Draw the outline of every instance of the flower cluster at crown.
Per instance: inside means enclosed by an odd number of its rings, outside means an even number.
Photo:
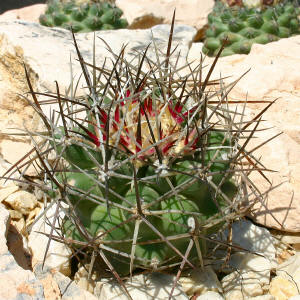
[[[132,154],[136,154],[139,159],[150,159],[154,162],[157,158],[157,150],[165,157],[190,154],[194,152],[197,148],[197,143],[199,139],[195,123],[190,120],[194,118],[194,113],[197,114],[198,105],[193,105],[188,109],[186,108],[187,97],[185,101],[173,100],[163,101],[160,96],[154,95],[147,95],[143,97],[141,93],[133,93],[129,90],[126,90],[125,95],[107,110],[102,108],[98,107],[98,114],[100,122],[100,128],[93,122],[95,129],[94,133],[86,129],[85,130],[90,140],[99,148],[101,141],[99,134],[99,128],[101,132],[103,142],[106,142],[108,133],[109,139],[109,145],[115,147]]]

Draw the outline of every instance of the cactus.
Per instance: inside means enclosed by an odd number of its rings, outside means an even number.
[[[259,7],[235,6],[229,7],[220,2],[216,2],[213,12],[208,17],[208,28],[206,31],[203,49],[203,52],[209,56],[216,56],[223,42],[226,41],[225,49],[221,56],[236,54],[248,54],[251,48],[254,43],[265,44],[270,42],[279,40],[281,38],[286,38],[300,33],[300,25],[298,17],[300,13],[299,5],[293,2],[285,1],[278,3],[275,1],[277,5],[269,6],[263,5]]]
[[[65,2],[62,3],[58,0],[50,0],[45,14],[41,15],[39,19],[40,23],[45,26],[52,27],[56,26],[68,29],[72,28],[73,32],[87,32],[101,30],[108,30],[125,28],[129,25],[126,20],[121,18],[122,12],[119,8],[113,6],[107,2],[83,3],[79,4],[73,1]]]
[[[74,43],[89,91],[86,97],[78,98],[74,95],[61,95],[57,84],[56,100],[59,106],[58,120],[49,119],[43,114],[40,104],[30,83],[28,73],[25,68],[28,83],[35,107],[45,124],[46,132],[38,132],[39,142],[34,141],[36,155],[23,164],[22,159],[16,164],[16,171],[37,160],[44,184],[33,183],[46,192],[59,209],[63,207],[66,215],[61,222],[62,236],[55,236],[55,230],[49,237],[65,243],[72,247],[75,256],[79,253],[91,258],[91,265],[98,259],[105,262],[108,268],[121,283],[120,276],[126,276],[136,271],[151,270],[157,271],[178,269],[178,278],[184,267],[203,266],[203,257],[209,256],[209,241],[214,245],[219,242],[216,234],[234,220],[244,215],[248,208],[244,201],[251,201],[251,190],[256,186],[246,177],[255,169],[265,176],[259,162],[245,147],[257,128],[261,113],[248,122],[237,120],[236,109],[230,110],[231,101],[227,99],[226,86],[210,79],[214,63],[203,82],[198,78],[202,70],[202,62],[183,77],[176,77],[178,69],[171,62],[171,52],[174,23],[174,15],[167,51],[164,60],[157,56],[157,63],[147,57],[147,50],[137,56],[137,66],[123,57],[124,49],[116,57],[113,70],[92,65],[92,81],[73,34]],[[98,83],[95,78],[100,78],[98,71],[107,79]],[[84,112],[85,117],[76,118],[76,111]],[[29,185],[33,182],[26,177],[21,179]],[[150,68],[145,71],[143,66],[146,61]],[[51,151],[55,158],[48,159]],[[154,43],[155,53],[159,53]],[[35,134],[29,133],[34,140]],[[244,169],[245,162],[249,165]]]

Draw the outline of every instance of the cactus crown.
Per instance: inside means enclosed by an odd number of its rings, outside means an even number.
[[[81,254],[102,260],[121,283],[120,276],[131,274],[136,270],[178,270],[178,278],[185,267],[203,266],[203,258],[207,256],[208,240],[215,246],[219,242],[214,234],[237,218],[243,215],[247,209],[245,202],[257,199],[257,193],[252,191],[256,186],[246,178],[254,170],[258,170],[264,177],[263,170],[256,158],[244,148],[255,132],[261,117],[261,113],[248,122],[237,120],[237,111],[229,107],[237,103],[228,99],[228,91],[234,85],[224,86],[222,80],[209,80],[222,48],[203,80],[203,59],[196,68],[186,65],[184,70],[189,70],[184,76],[172,49],[173,19],[167,51],[163,57],[154,43],[155,60],[148,55],[149,47],[137,56],[138,65],[124,58],[125,48],[115,57],[112,69],[87,63],[82,57],[73,34],[74,42],[87,86],[87,96],[61,95],[58,86],[56,95],[49,94],[53,103],[53,96],[59,108],[58,119],[61,125],[44,115],[36,93],[32,90],[27,70],[26,74],[35,109],[45,123],[46,133],[36,133],[40,141],[35,141],[35,135],[30,133],[35,145],[31,153],[35,152],[34,156],[21,165],[21,161],[16,165],[18,170],[24,165],[39,162],[41,176],[45,182],[39,185],[66,214],[61,223],[63,236],[55,235],[55,228],[49,237],[68,244],[73,250],[74,256]],[[54,159],[49,157],[50,152],[54,153]],[[33,183],[23,178],[26,183]],[[244,208],[239,207],[244,202]]]
[[[58,0],[49,0],[45,14],[41,15],[39,19],[42,25],[50,27],[62,27],[66,29],[71,29],[72,27],[73,32],[87,32],[101,30],[105,30],[125,28],[129,25],[126,20],[121,18],[123,12],[118,8],[107,2],[92,2],[78,3],[73,0],[65,2],[61,2]]]

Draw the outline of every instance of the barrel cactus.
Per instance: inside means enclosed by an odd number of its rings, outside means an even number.
[[[240,6],[236,6],[229,7],[221,2],[216,2],[213,12],[208,15],[208,27],[205,34],[203,52],[209,56],[215,56],[218,52],[223,42],[226,41],[225,49],[221,56],[236,54],[248,54],[251,48],[254,43],[263,44],[278,40],[281,38],[286,38],[300,33],[300,25],[298,17],[300,13],[299,5],[290,1],[284,1],[271,6],[263,5],[258,7]]]
[[[50,235],[50,239],[58,240],[72,247],[74,256],[90,257],[92,267],[96,259],[105,263],[109,271],[121,282],[120,276],[127,276],[139,271],[178,271],[178,278],[185,267],[192,268],[203,265],[203,259],[209,255],[208,248],[211,242],[214,246],[220,242],[215,234],[235,220],[244,215],[248,208],[247,202],[257,198],[254,184],[247,177],[254,170],[258,170],[265,178],[258,161],[245,147],[257,128],[261,114],[249,121],[238,120],[236,110],[230,108],[231,102],[227,97],[227,86],[209,78],[216,62],[211,67],[206,77],[201,80],[202,62],[195,68],[187,68],[188,74],[179,76],[181,69],[177,66],[178,58],[172,58],[173,20],[166,56],[158,55],[159,49],[154,45],[157,61],[147,55],[148,48],[141,54],[137,54],[137,64],[124,58],[124,48],[115,58],[113,69],[84,62],[73,33],[74,42],[88,90],[87,96],[61,95],[57,83],[57,95],[48,94],[58,105],[58,114],[49,118],[45,115],[30,82],[28,72],[26,74],[34,106],[44,122],[46,131],[30,135],[34,141],[34,149],[23,159],[29,159],[25,164],[21,158],[16,167],[16,172],[32,162],[40,169],[40,177],[44,182],[40,184],[27,177],[21,180],[40,187],[65,215],[61,222],[62,236],[56,234],[56,227]]]
[[[71,29],[75,32],[88,32],[93,31],[126,28],[128,24],[126,20],[121,18],[122,12],[120,9],[107,2],[88,2],[80,4],[74,1],[62,2],[58,0],[49,0],[45,14],[40,16],[39,20],[42,25],[50,27],[62,27],[66,29]]]

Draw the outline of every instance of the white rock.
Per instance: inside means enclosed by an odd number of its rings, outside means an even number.
[[[246,250],[264,255],[268,259],[273,263],[275,259],[276,250],[274,246],[274,240],[269,231],[265,228],[254,225],[253,223],[247,220],[242,220],[233,223],[232,228],[232,243],[241,247]],[[228,232],[226,229],[225,233],[226,237]]]
[[[250,271],[256,274],[255,277],[259,282],[262,287],[269,284],[270,280],[270,272],[272,268],[272,265],[268,258],[262,257],[255,254],[247,253],[235,253],[231,255],[229,263],[233,268],[238,270],[238,272],[240,272],[242,278],[246,277],[245,276],[244,274]]]
[[[34,195],[26,191],[21,190],[9,195],[5,200],[5,203],[9,204],[11,207],[20,212],[24,215],[28,215],[36,206],[37,204],[37,200]]]
[[[160,23],[165,23],[170,24],[171,22],[174,10],[176,7],[176,16],[175,20],[176,24],[183,24],[196,27],[198,29],[203,28],[207,23],[207,15],[211,12],[215,2],[211,0],[191,0],[187,1],[183,0],[155,0],[157,1],[145,0],[141,1],[137,0],[117,0],[116,5],[123,10],[125,18],[128,20],[130,28],[147,28]]]
[[[65,276],[56,270],[51,269],[47,265],[42,268],[42,264],[37,264],[34,269],[35,276],[39,279],[43,286],[46,300],[62,299],[63,300],[98,300],[95,296],[88,292],[79,288],[71,279]]]
[[[247,300],[276,300],[274,296],[267,294],[265,295],[263,295],[255,297],[248,298]]]
[[[286,244],[295,245],[300,244],[300,233],[294,233],[284,232],[277,230],[272,230],[271,232],[272,234],[276,239],[279,246],[283,243]]]
[[[0,21],[10,21],[14,19],[19,19],[28,21],[33,22],[39,22],[39,16],[44,12],[46,8],[46,4],[35,4],[18,9],[10,10],[0,15]]]
[[[281,241],[284,243],[289,244],[300,244],[300,234],[294,235],[292,235],[284,234],[282,237]]]
[[[277,269],[276,274],[291,281],[298,286],[299,290],[299,294],[300,292],[300,252],[295,252],[297,253],[293,256],[292,256],[286,261],[279,265]]]
[[[9,213],[1,203],[0,205],[0,229],[1,227],[0,234],[0,255],[2,255],[8,251],[7,246],[7,241],[6,239],[8,231],[8,227],[10,219],[10,217]]]
[[[21,212],[14,210],[9,209],[8,212],[9,210],[10,215],[13,220],[18,220],[22,218],[23,218],[23,214]]]
[[[37,114],[31,106],[21,95],[29,89],[25,79],[24,68],[24,63],[30,74],[30,78],[34,89],[37,89],[37,77],[27,63],[21,45],[13,45],[6,39],[1,30],[0,37],[0,75],[2,79],[0,82],[0,103],[1,107],[0,112],[0,129],[1,133],[0,148],[1,148],[0,155],[0,167],[1,175],[4,174],[2,167],[6,171],[10,165],[14,163],[27,153],[26,152],[32,149],[30,145],[30,139],[26,137],[20,136],[12,140],[11,137],[6,135],[6,133],[16,132],[16,129],[11,128],[21,128],[36,132],[39,127],[40,121]],[[35,168],[31,168],[34,172],[36,174]],[[29,175],[29,169],[27,173]],[[1,180],[2,185],[3,180]]]
[[[224,299],[221,295],[217,293],[212,291],[209,291],[197,297],[197,300],[224,300]]]
[[[251,222],[247,220],[242,220],[232,223],[232,235],[231,244],[251,253],[248,253],[243,251],[239,252],[239,248],[233,248],[236,253],[230,255],[229,263],[223,271],[227,273],[237,269],[243,270],[243,269],[259,271],[259,265],[263,266],[262,269],[266,268],[269,271],[277,266],[277,261],[275,257],[277,251],[275,247],[276,241],[267,229],[255,225]],[[226,229],[220,234],[219,239],[226,242],[228,237],[228,229]],[[227,251],[221,250],[218,255],[225,257]],[[219,269],[219,263],[211,262]]]
[[[13,184],[11,185],[0,189],[0,203],[4,200],[11,194],[12,194],[18,190],[19,188],[15,185]]]
[[[84,266],[80,266],[78,270],[75,274],[74,277],[74,281],[79,287],[92,293],[93,293],[97,283],[98,280],[99,282],[99,279],[95,273],[92,273],[90,280],[88,277],[88,271],[90,266],[91,265],[87,264]]]
[[[173,285],[174,277],[169,275],[158,273],[154,273],[146,275],[140,275],[132,277],[132,282],[126,282],[125,284],[130,294],[133,299],[158,300],[163,300],[168,299],[171,290]],[[119,285],[118,283],[104,283],[100,288],[100,295],[99,300],[128,300],[128,297],[124,293],[123,289]],[[172,299],[181,300],[188,300],[189,298],[183,291],[179,284],[177,285],[173,293]]]
[[[298,290],[296,286],[292,281],[285,278],[281,276],[277,276],[272,279],[270,286],[269,293],[274,296],[276,300],[288,300],[290,297],[298,295]]]
[[[7,245],[9,252],[13,255],[14,259],[20,267],[21,267],[25,270],[31,270],[31,257],[30,252],[26,248],[27,243],[27,239],[21,234],[17,227],[16,228],[12,222],[11,221],[9,228],[7,238]]]
[[[26,225],[24,217],[23,217],[18,220],[12,220],[11,223],[18,231],[21,234],[25,236],[26,234],[26,229],[25,227]]]
[[[8,250],[6,236],[8,232],[9,222],[10,218],[8,212],[1,203],[0,205],[0,224],[1,228],[0,233],[0,280],[1,284],[0,289],[0,299],[10,300],[21,299],[20,296],[22,299],[39,300],[43,300],[44,298],[43,289],[41,284],[36,279],[33,273],[29,270],[25,270],[16,262],[14,257]]]
[[[261,296],[268,290],[270,281],[270,270],[276,265],[275,256],[276,251],[273,245],[273,239],[267,230],[254,225],[248,221],[246,221],[233,223],[233,232],[232,241],[233,245],[238,245],[245,249],[256,253],[260,253],[261,256],[252,253],[240,252],[232,254],[229,261],[229,264],[235,271],[224,277],[221,281],[225,296],[225,298],[229,300],[237,299],[245,299],[242,297],[254,297]]]
[[[222,290],[222,288],[217,276],[213,270],[210,266],[206,266],[202,269],[201,268],[193,270],[188,274],[188,277],[181,277],[179,280],[182,286],[183,291],[188,295],[190,296],[196,293],[199,294],[205,293],[209,291],[212,291],[217,292]]]
[[[77,56],[70,31],[62,29],[45,27],[38,24],[21,21],[13,22],[1,22],[0,31],[2,52],[7,52],[7,48],[20,47],[24,53],[25,61],[39,77],[39,82],[42,88],[55,92],[55,80],[59,83],[61,91],[65,91],[68,87],[70,83],[70,54],[72,60],[73,74],[78,77],[82,73],[79,63],[74,61]],[[141,52],[154,40],[159,50],[166,52],[170,27],[169,25],[159,25],[147,30],[129,30],[125,29],[110,31],[100,31],[96,32],[96,53],[96,57],[97,65],[102,65],[106,57],[111,59],[112,55],[106,48],[107,47],[100,38],[104,39],[114,52],[118,55],[123,45],[128,44],[125,51],[125,55],[129,60],[136,56],[137,51]],[[174,58],[175,62],[176,53],[180,53],[179,65],[185,64],[186,59],[189,47],[196,33],[195,29],[189,26],[182,25],[178,25],[174,27],[173,45],[172,50],[178,45]],[[92,55],[94,32],[76,34],[77,43],[84,58],[87,62],[92,62]],[[147,54],[149,58],[155,59],[155,51],[152,43]]]
[[[244,296],[251,297],[263,295],[264,292],[263,287],[263,283],[260,282],[260,276],[256,273],[252,271],[243,272],[242,275],[240,271],[235,271],[226,276],[222,280],[222,286],[224,291],[225,299],[243,299]]]
[[[33,266],[38,263],[43,261],[48,241],[48,237],[38,232],[41,232],[49,234],[51,230],[51,226],[44,222],[44,217],[42,217],[34,224],[29,235],[28,240],[28,246],[32,254],[32,262]],[[45,264],[50,267],[56,269],[67,276],[70,274],[70,259],[71,251],[65,244],[61,243],[51,240],[49,248],[46,257]],[[47,212],[46,214],[49,224],[53,222],[56,209],[55,203]],[[59,227],[59,220],[64,217],[63,213],[59,212],[59,217],[56,221],[54,226]],[[57,237],[57,229],[52,233]]]

